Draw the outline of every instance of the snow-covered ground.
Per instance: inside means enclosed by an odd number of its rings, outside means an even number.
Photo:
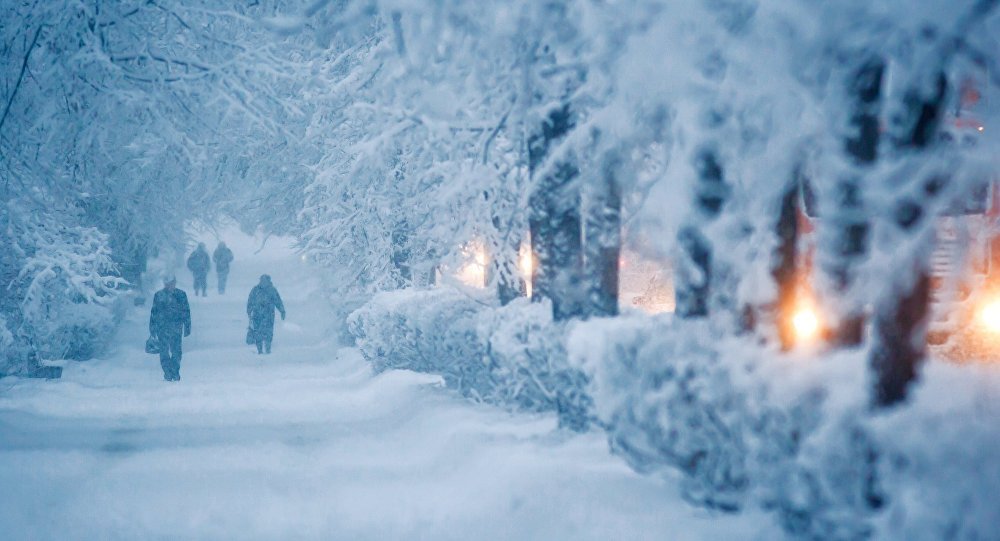
[[[61,380],[44,381],[9,378],[0,380],[0,539],[25,539],[776,539],[781,535],[770,519],[760,513],[716,514],[686,505],[672,481],[640,476],[608,452],[603,433],[575,434],[556,430],[554,417],[507,413],[496,408],[472,404],[442,388],[436,377],[394,370],[374,377],[357,351],[339,346],[331,331],[335,326],[314,269],[299,259],[285,243],[271,239],[258,255],[253,238],[230,235],[225,239],[237,255],[226,296],[216,295],[214,275],[209,276],[209,298],[192,297],[189,273],[178,273],[192,304],[193,334],[185,341],[180,383],[165,383],[156,357],[143,352],[149,305],[133,309],[108,353],[102,359],[67,365]],[[273,355],[261,356],[244,344],[246,296],[261,273],[270,273],[287,306],[288,320],[277,324]],[[211,252],[215,239],[205,238]]]

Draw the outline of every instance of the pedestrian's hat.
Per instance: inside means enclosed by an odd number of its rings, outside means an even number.
[[[172,273],[169,273],[164,276],[163,280],[164,284],[167,284],[176,283],[177,279],[176,280],[176,275]]]

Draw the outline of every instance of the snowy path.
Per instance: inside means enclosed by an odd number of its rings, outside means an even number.
[[[186,343],[180,383],[165,384],[156,358],[142,351],[149,305],[132,311],[105,359],[67,365],[61,381],[0,380],[0,539],[774,539],[769,520],[759,515],[713,515],[682,503],[673,484],[635,474],[608,452],[602,433],[578,435],[557,431],[550,416],[511,415],[497,409],[468,403],[439,386],[435,377],[407,372],[392,372],[373,377],[355,349],[341,348],[327,335],[332,323],[313,271],[285,247],[273,246],[251,257],[251,238],[230,238],[236,257],[228,295],[192,298],[194,333]],[[245,296],[261,272],[271,273],[288,309],[288,322],[277,327],[273,355],[260,356],[243,344]],[[179,286],[190,293],[190,276],[183,273]]]

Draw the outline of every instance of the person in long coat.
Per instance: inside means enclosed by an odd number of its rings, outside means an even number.
[[[274,313],[276,309],[280,313],[282,321],[287,316],[280,295],[272,283],[269,275],[265,274],[260,277],[260,282],[251,290],[247,303],[247,313],[250,320],[251,331],[258,354],[265,353],[270,354],[274,327]]]
[[[217,271],[218,283],[218,294],[224,294],[231,263],[234,259],[232,251],[226,246],[225,242],[220,241],[217,247],[213,253],[213,260]]]
[[[203,297],[207,295],[207,277],[210,267],[210,259],[204,243],[199,243],[195,251],[189,257],[187,261],[187,265],[194,277],[194,292],[197,297],[200,290]]]
[[[176,288],[176,276],[168,275],[164,280],[164,288],[157,292],[154,296],[149,323],[150,336],[156,340],[158,346],[161,366],[166,381],[180,381],[179,371],[182,354],[182,336],[187,337],[191,332],[191,319],[189,303],[185,292]]]

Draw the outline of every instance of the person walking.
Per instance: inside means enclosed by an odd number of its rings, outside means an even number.
[[[220,295],[225,293],[226,284],[231,262],[233,261],[233,254],[223,241],[220,241],[217,247],[213,253],[213,259],[217,271],[218,285],[218,292]]]
[[[185,292],[176,288],[176,276],[168,275],[164,280],[164,287],[154,295],[149,324],[150,336],[156,340],[159,351],[161,367],[166,381],[180,381],[179,371],[182,353],[182,333],[185,338],[191,334],[191,318],[188,300]]]
[[[203,297],[207,295],[207,274],[210,268],[210,259],[204,243],[199,243],[195,251],[189,257],[187,261],[187,265],[194,277],[194,292],[197,297],[200,290]]]
[[[270,355],[274,324],[274,312],[276,308],[279,312],[283,321],[287,315],[279,294],[272,283],[269,275],[265,274],[260,277],[260,282],[251,290],[247,303],[247,314],[250,320],[251,331],[258,354],[266,353]]]

